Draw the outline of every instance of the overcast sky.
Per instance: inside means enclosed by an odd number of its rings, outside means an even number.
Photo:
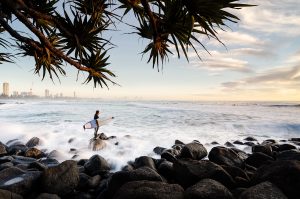
[[[72,67],[66,66],[67,77],[61,77],[61,83],[57,80],[52,81],[48,78],[41,82],[41,77],[33,74],[34,62],[27,58],[19,58],[16,64],[0,64],[0,83],[10,82],[10,91],[28,91],[32,87],[34,94],[44,95],[44,90],[48,89],[53,93],[63,93],[71,96],[74,91],[81,97],[86,97],[122,99],[143,99],[186,100],[257,100],[300,101],[300,5],[299,0],[245,0],[241,2],[258,5],[257,7],[245,8],[241,10],[234,11],[241,19],[240,24],[229,24],[231,28],[219,33],[220,39],[226,44],[226,48],[216,41],[200,38],[210,51],[211,56],[199,47],[199,51],[203,60],[201,62],[191,50],[189,53],[190,63],[183,59],[179,60],[175,56],[170,58],[169,62],[165,65],[162,72],[157,72],[151,65],[146,63],[148,56],[142,57],[140,53],[148,42],[133,35],[123,34],[133,30],[119,26],[120,30],[109,35],[114,43],[118,46],[110,51],[111,58],[109,67],[118,77],[114,80],[122,86],[110,86],[110,90],[98,88],[94,89],[92,84],[82,85],[85,75],[81,73],[76,83],[77,71]]]

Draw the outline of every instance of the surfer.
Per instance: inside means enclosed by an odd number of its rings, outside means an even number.
[[[94,120],[96,120],[97,127],[95,128],[94,137],[96,139],[98,134],[97,133],[99,129],[99,125],[97,119],[99,119],[99,114],[100,114],[99,110],[96,110],[94,117]]]

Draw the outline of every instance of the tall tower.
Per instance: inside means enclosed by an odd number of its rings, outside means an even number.
[[[48,89],[45,89],[45,98],[49,98],[50,97],[50,93]]]
[[[3,84],[3,95],[5,96],[9,96],[9,83],[5,82]]]

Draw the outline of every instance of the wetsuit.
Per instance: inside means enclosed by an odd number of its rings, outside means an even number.
[[[95,138],[97,138],[97,133],[99,129],[98,123],[96,120],[97,127],[95,128],[94,137]],[[94,120],[99,119],[99,117],[96,113],[94,116]]]

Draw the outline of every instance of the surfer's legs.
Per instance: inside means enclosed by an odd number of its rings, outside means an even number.
[[[99,129],[99,127],[96,127],[95,130],[94,134],[94,138],[97,138],[97,133]]]

